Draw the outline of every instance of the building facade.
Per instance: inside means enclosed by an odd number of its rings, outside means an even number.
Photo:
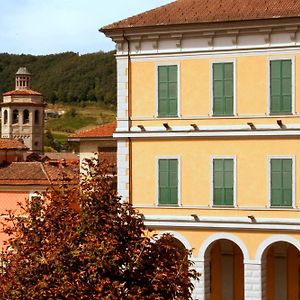
[[[107,26],[100,29],[117,43],[118,97],[117,128],[114,135],[118,142],[118,190],[123,199],[132,203],[145,217],[145,223],[158,233],[171,232],[186,248],[191,249],[196,268],[202,275],[195,284],[194,299],[251,300],[265,299],[276,300],[295,300],[300,298],[300,183],[298,177],[300,170],[300,3],[292,0],[246,0],[242,1],[216,0],[197,1],[189,0],[179,0],[167,5]]]
[[[44,116],[44,111],[45,103],[44,105],[42,94],[38,92],[31,90],[31,75],[25,67],[20,67],[16,74],[15,81],[15,90],[10,91],[3,94],[3,101],[1,104],[1,115],[2,119],[1,121],[2,133],[1,131],[2,138],[18,139],[23,141],[24,143],[32,152],[43,153]]]
[[[113,138],[113,134],[116,128],[116,122],[112,122],[93,128],[81,131],[71,134],[68,138],[68,142],[72,142],[79,143],[79,150],[80,166],[81,172],[83,172],[84,162],[87,159],[97,159],[100,161],[105,161],[110,164],[116,166],[117,162],[117,141]]]

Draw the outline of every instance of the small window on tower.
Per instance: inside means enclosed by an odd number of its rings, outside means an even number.
[[[28,124],[29,122],[29,112],[26,108],[26,110],[24,110],[23,115],[23,124]]]
[[[34,117],[35,121],[35,124],[39,124],[40,122],[39,118],[40,120],[39,112],[37,109],[34,114],[35,118]]]
[[[13,124],[17,124],[19,120],[19,111],[15,109],[14,111],[13,109],[13,115],[12,122]]]
[[[4,112],[4,124],[7,124],[8,120],[8,113],[6,109]]]

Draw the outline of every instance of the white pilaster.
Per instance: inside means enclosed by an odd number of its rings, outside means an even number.
[[[118,193],[121,198],[122,201],[127,201],[129,198],[129,152],[128,141],[124,140],[118,140],[117,147],[117,164],[118,186]]]
[[[244,285],[245,283],[245,300],[262,300],[262,271],[261,264],[254,262],[248,261],[244,263],[245,280]]]
[[[127,57],[117,57],[117,127],[116,131],[129,131],[128,124],[129,126],[128,117],[128,65],[128,61]]]
[[[205,287],[205,282],[204,278],[205,268],[205,262],[196,258],[192,258],[193,263],[194,261],[194,266],[195,270],[201,274],[199,280],[194,282],[193,299],[198,300],[204,300],[205,298],[205,291],[204,293]]]

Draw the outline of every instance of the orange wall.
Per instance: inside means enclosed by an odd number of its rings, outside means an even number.
[[[15,191],[0,191],[0,214],[1,216],[0,221],[3,222],[5,221],[5,215],[7,214],[7,210],[15,210],[16,212],[20,211],[18,206],[17,203],[20,202],[24,203],[25,199],[29,197],[29,192]],[[1,228],[0,235],[0,245],[1,249],[3,246],[3,242],[9,237],[3,233]]]

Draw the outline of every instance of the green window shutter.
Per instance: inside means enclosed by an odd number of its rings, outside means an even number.
[[[178,159],[159,159],[159,187],[159,196],[158,203],[161,205],[178,205]]]
[[[234,84],[233,79],[234,81],[233,70],[233,63],[214,63],[213,66],[213,115],[233,115],[233,102],[234,92],[233,88]]]
[[[292,191],[293,187],[292,176],[292,172],[293,164],[292,159],[271,159],[271,206],[277,206],[292,207]]]
[[[273,114],[292,113],[292,60],[275,60],[270,62],[270,112]]]
[[[159,66],[158,69],[158,116],[177,116],[178,112],[178,90],[177,75],[178,71],[176,65],[172,65],[168,66]]]
[[[228,205],[232,206],[234,197],[234,164],[233,159],[214,159],[213,162],[213,205]]]

